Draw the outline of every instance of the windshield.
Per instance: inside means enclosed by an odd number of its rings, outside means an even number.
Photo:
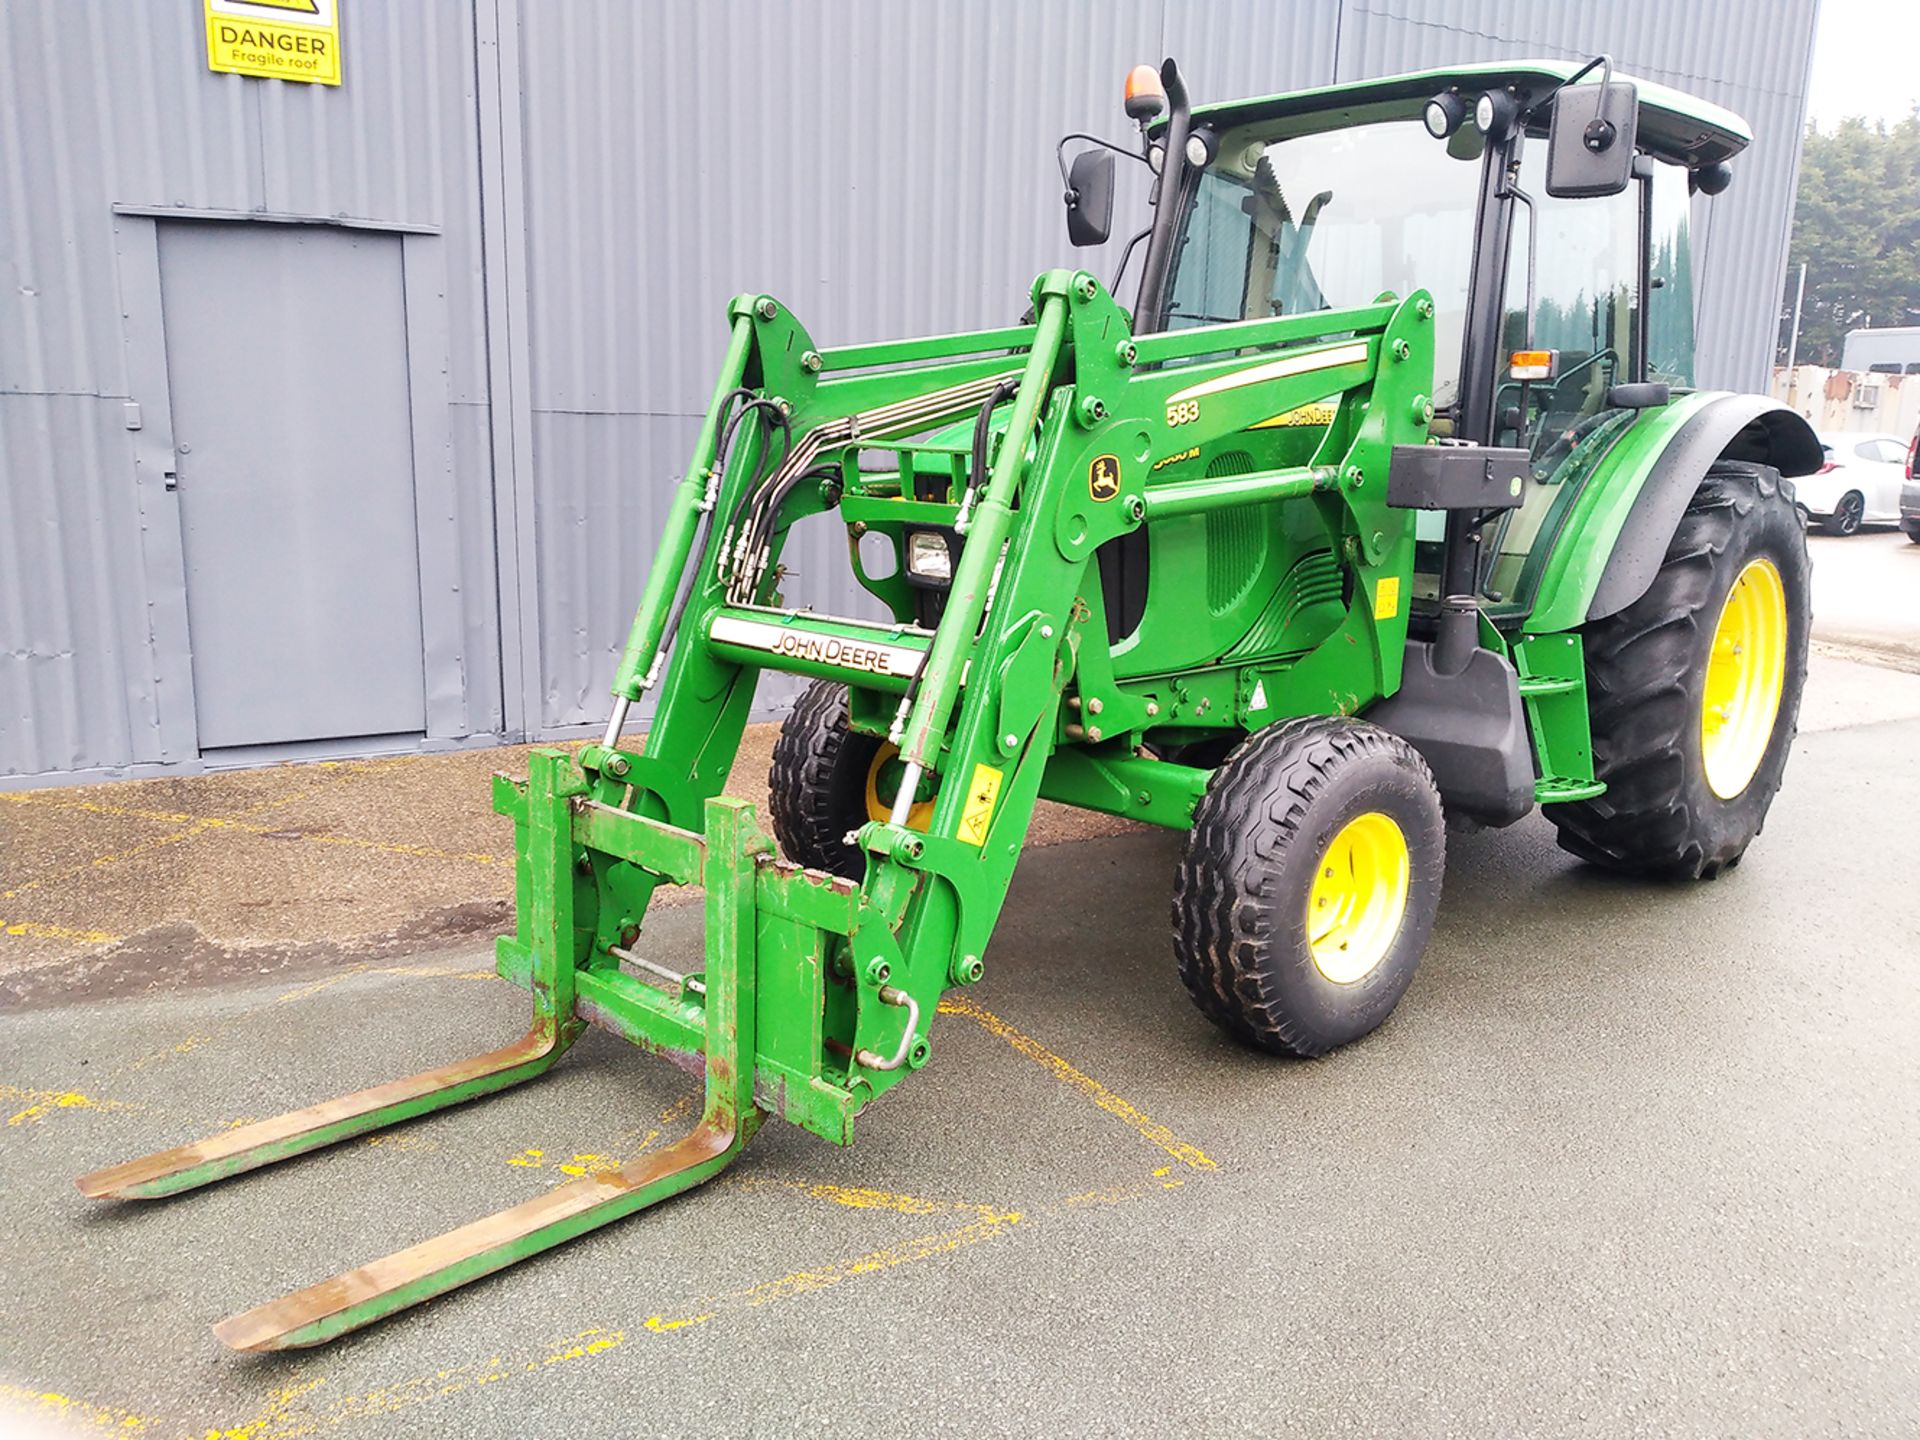
[[[1371,304],[1385,291],[1401,296],[1424,287],[1436,303],[1435,405],[1446,406],[1455,400],[1474,238],[1480,172],[1478,134],[1466,126],[1449,146],[1436,142],[1416,117],[1272,139],[1273,125],[1254,125],[1224,134],[1215,164],[1203,173],[1174,253],[1165,326],[1171,329]]]

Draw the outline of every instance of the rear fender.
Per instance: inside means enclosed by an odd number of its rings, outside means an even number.
[[[1720,392],[1695,392],[1640,415],[1588,480],[1546,563],[1527,631],[1537,634],[1568,630],[1619,611],[1637,600],[1652,582],[1686,506],[1712,463],[1723,458],[1769,464],[1790,478],[1815,472],[1822,462],[1820,443],[1806,420],[1780,403],[1766,397]]]

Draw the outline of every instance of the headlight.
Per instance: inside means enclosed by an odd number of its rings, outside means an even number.
[[[1475,126],[1490,140],[1497,141],[1504,140],[1518,115],[1518,104],[1510,94],[1501,90],[1490,90],[1481,95],[1475,105],[1474,114]]]
[[[1428,101],[1423,111],[1423,120],[1431,135],[1437,139],[1448,139],[1460,126],[1468,115],[1468,103],[1456,92],[1448,90]]]
[[[907,571],[913,576],[921,580],[943,584],[950,583],[952,578],[952,559],[945,537],[938,532],[909,532],[907,539]]]

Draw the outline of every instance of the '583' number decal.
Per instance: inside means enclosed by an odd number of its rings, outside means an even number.
[[[1170,426],[1180,426],[1197,421],[1200,415],[1200,403],[1195,399],[1169,401],[1166,408],[1166,423]]]

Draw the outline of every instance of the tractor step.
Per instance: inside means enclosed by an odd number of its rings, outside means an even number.
[[[1518,689],[1523,699],[1529,699],[1585,692],[1583,682],[1580,676],[1560,677],[1526,677],[1519,680]]]
[[[1594,799],[1605,793],[1608,786],[1603,782],[1556,777],[1547,777],[1535,781],[1535,798],[1537,804],[1561,803]]]

